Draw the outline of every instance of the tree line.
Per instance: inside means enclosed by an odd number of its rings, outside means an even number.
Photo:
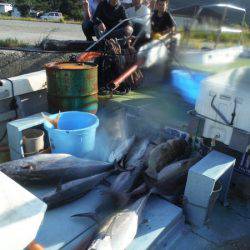
[[[70,19],[81,20],[82,18],[82,10],[81,1],[79,0],[15,0],[13,3],[17,8],[20,12],[22,16],[28,16],[31,9],[32,10],[43,11],[43,12],[56,11],[62,12],[65,17]]]

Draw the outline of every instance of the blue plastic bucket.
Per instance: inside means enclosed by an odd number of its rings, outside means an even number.
[[[72,111],[67,112],[60,113],[60,118],[58,124],[58,130],[50,123],[46,121],[44,123],[44,127],[48,133],[51,149],[52,153],[67,153],[73,155],[77,157],[84,157],[84,155],[94,149],[95,141],[96,130],[99,124],[99,119],[95,115],[88,113],[84,112]],[[49,116],[53,119],[56,118],[57,114]]]

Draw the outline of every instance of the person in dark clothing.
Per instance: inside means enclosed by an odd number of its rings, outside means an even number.
[[[106,0],[101,2],[100,3],[96,10],[93,18],[93,22],[95,26],[95,28],[96,36],[99,37],[116,26],[119,23],[127,18],[124,7],[120,4],[118,0]],[[133,30],[132,26],[130,21],[125,21],[121,26],[114,30],[111,35],[111,36],[108,37],[114,37],[119,38],[123,36],[129,36],[132,34]]]
[[[93,41],[93,36],[95,36],[94,27],[94,25],[92,20],[96,9],[101,0],[82,0],[83,13],[83,17],[84,19],[82,25],[82,29],[85,36],[88,41]]]
[[[168,7],[169,1],[167,0],[157,0],[156,7],[156,9],[151,19],[151,24],[152,32],[155,33],[159,33],[162,35],[163,35],[170,32],[174,32],[175,30],[176,25],[174,20],[170,13],[168,11]]]

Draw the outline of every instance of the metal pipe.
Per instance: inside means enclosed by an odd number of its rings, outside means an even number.
[[[117,89],[123,81],[127,79],[130,76],[139,68],[140,64],[138,63],[135,64],[128,69],[118,77],[109,84],[110,88],[113,90]]]
[[[244,41],[243,40],[244,34],[243,36],[244,30],[246,17],[246,13],[245,11],[242,19],[241,28],[242,26],[242,32],[239,40],[239,44],[243,44]]]
[[[220,26],[221,27],[225,21],[228,11],[228,7],[226,5],[224,11],[221,21]],[[220,27],[220,30],[217,35],[216,40],[216,42],[214,46],[214,49],[216,49],[218,44],[219,44],[219,43],[221,39],[221,36],[222,32]]]
[[[132,19],[130,18],[126,18],[128,19],[125,19],[120,22],[115,26],[107,32],[95,42],[86,49],[85,52],[88,52],[89,51],[94,47],[105,38],[117,28],[123,24],[124,23]]]
[[[137,17],[127,18],[121,21],[116,25],[108,31],[101,37],[95,42],[86,49],[85,52],[88,52],[89,51],[105,38],[110,34],[117,28],[123,24],[124,23],[128,21],[130,21],[137,18],[142,18],[146,16],[151,16],[151,13],[150,15],[146,14],[148,15],[143,15],[139,17]]]

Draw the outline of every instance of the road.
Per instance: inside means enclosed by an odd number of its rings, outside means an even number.
[[[0,40],[10,38],[16,38],[30,44],[35,44],[39,42],[43,39],[47,37],[51,39],[66,40],[80,40],[85,39],[81,27],[81,25],[77,24],[68,24],[58,23],[40,22],[20,21],[12,20],[0,20]]]

